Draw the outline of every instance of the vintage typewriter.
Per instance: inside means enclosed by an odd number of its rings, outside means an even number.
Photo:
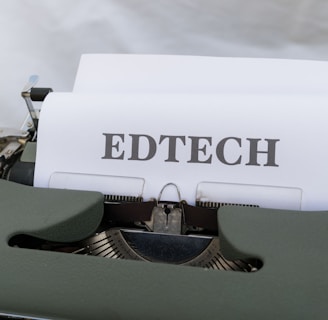
[[[273,319],[280,318],[324,318],[328,310],[325,297],[328,291],[327,271],[328,205],[325,188],[327,150],[324,146],[327,93],[323,79],[327,66],[324,62],[162,56],[84,55],[81,60],[73,93],[56,93],[50,88],[37,87],[38,76],[31,76],[21,93],[30,114],[21,129],[0,128],[1,252],[1,286],[0,313],[3,318],[26,319],[156,319],[213,318],[243,319],[251,317]],[[316,83],[308,74],[309,69],[315,73]],[[253,78],[247,83],[247,75],[253,70]],[[291,87],[291,80],[303,79]],[[41,112],[36,106],[35,101],[41,102]],[[218,70],[224,77],[217,78]],[[301,78],[306,73],[309,79]]]

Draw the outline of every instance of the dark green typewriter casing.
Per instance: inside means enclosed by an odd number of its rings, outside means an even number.
[[[250,273],[210,270],[157,263],[103,258],[12,247],[8,245],[9,239],[18,234],[25,234],[52,241],[77,241],[93,233],[102,219],[103,205],[103,195],[92,192],[40,189],[0,180],[0,313],[47,319],[296,319],[327,319],[328,311],[327,297],[328,293],[328,212],[302,212],[252,208],[226,207],[219,210],[218,215],[220,240],[223,254],[230,259],[253,257],[262,260],[263,266],[259,271]]]

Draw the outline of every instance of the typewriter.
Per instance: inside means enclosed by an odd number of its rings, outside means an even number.
[[[29,118],[20,129],[0,128],[1,250],[1,286],[0,313],[2,318],[25,319],[122,319],[213,318],[243,319],[249,317],[275,319],[279,317],[292,319],[325,318],[328,310],[325,297],[328,291],[327,271],[328,207],[325,186],[328,173],[325,169],[328,152],[325,147],[327,90],[325,86],[326,62],[163,56],[104,55],[83,55],[81,60],[73,91],[68,94],[37,86],[38,76],[31,76],[21,93],[29,112]]]

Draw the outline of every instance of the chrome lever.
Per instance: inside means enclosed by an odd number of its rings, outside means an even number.
[[[31,94],[31,89],[37,84],[39,77],[38,75],[31,75],[27,83],[22,90],[21,95],[24,99],[26,103],[28,110],[34,126],[35,131],[37,131],[38,123],[38,117],[35,109],[32,103]]]

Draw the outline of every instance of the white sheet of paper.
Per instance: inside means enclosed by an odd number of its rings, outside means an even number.
[[[86,54],[81,57],[73,92],[78,93],[117,93],[121,94],[142,93],[146,94],[157,93],[180,93],[188,94],[197,93],[216,94],[220,93],[243,94],[259,94],[270,93],[298,94],[307,93],[311,94],[320,93],[327,93],[327,85],[328,63],[323,61],[290,60],[280,59],[262,59],[171,55],[144,55],[122,54]]]
[[[328,94],[271,94],[267,93],[249,94],[196,94],[121,94],[75,93],[51,93],[44,103],[40,117],[35,178],[35,186],[82,189],[97,189],[97,178],[101,180],[99,191],[110,194],[125,193],[135,196],[143,195],[144,199],[157,198],[163,186],[169,182],[177,185],[183,199],[192,205],[196,200],[235,203],[259,204],[264,207],[310,210],[328,209],[327,189],[328,173],[327,167],[328,151],[327,145],[328,129],[326,125]],[[178,200],[175,188],[171,187],[162,194],[165,200]]]

